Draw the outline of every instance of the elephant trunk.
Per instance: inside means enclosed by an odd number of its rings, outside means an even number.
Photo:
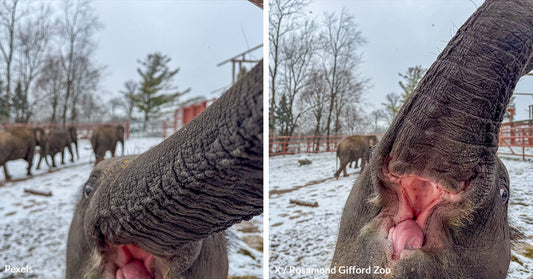
[[[533,18],[527,15],[533,14],[533,1],[490,0],[485,2],[485,13],[476,12],[460,29],[431,67],[401,110],[388,131],[378,149],[379,163],[387,171],[397,176],[412,174],[438,180],[450,190],[459,192],[464,186],[464,182],[478,174],[479,158],[491,158],[496,161],[499,130],[507,104],[519,78],[533,68]],[[499,24],[485,24],[492,20]]]
[[[122,169],[105,192],[96,192],[89,207],[90,211],[100,213],[91,215],[84,229],[91,237],[103,239],[110,244],[125,244],[133,242],[150,253],[160,256],[171,256],[191,243],[207,237],[213,233],[221,231],[242,220],[249,219],[262,212],[263,199],[262,104],[262,82],[263,70],[262,61],[250,72],[200,115],[165,141],[131,161],[124,160]]]

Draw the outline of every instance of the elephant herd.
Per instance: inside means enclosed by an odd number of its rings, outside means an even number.
[[[12,160],[23,159],[28,162],[27,175],[32,176],[31,171],[34,155],[38,153],[40,157],[37,163],[36,169],[40,169],[43,159],[49,167],[57,167],[55,159],[56,154],[61,153],[61,164],[65,164],[65,149],[67,149],[70,155],[70,161],[74,163],[74,153],[79,160],[78,140],[77,129],[73,126],[65,128],[55,128],[46,130],[40,127],[10,127],[0,132],[0,165],[3,166],[6,181],[12,180],[7,168],[6,163]],[[117,143],[120,142],[124,152],[124,127],[120,125],[103,124],[92,131],[91,142],[96,159],[96,164],[102,160],[106,151],[110,151],[114,158]],[[51,160],[51,166],[48,160],[49,156]],[[35,152],[38,145],[39,151]]]

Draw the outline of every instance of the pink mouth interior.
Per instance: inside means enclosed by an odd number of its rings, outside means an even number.
[[[402,251],[408,249],[418,249],[422,247],[425,241],[424,230],[426,225],[426,221],[433,207],[442,200],[443,191],[439,184],[428,179],[415,175],[407,175],[405,176],[395,176],[394,180],[399,181],[399,185],[397,192],[399,199],[399,207],[393,219],[395,225],[389,231],[389,239],[393,244],[393,260],[399,259]]]
[[[149,253],[143,250],[137,246],[133,244],[129,244],[127,245],[121,245],[117,247],[117,256],[115,260],[115,264],[119,267],[116,271],[115,276],[118,279],[150,279],[154,278],[154,257]]]

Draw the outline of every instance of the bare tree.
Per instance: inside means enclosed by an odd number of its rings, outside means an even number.
[[[291,136],[297,126],[298,119],[304,111],[297,112],[294,107],[296,100],[305,87],[308,73],[311,69],[313,56],[316,48],[316,37],[314,36],[316,28],[316,24],[311,20],[306,20],[298,31],[295,31],[285,39],[280,49],[283,62],[280,66],[280,72],[279,87],[283,93],[287,100],[286,109],[286,117],[278,120],[285,122],[280,124],[283,128],[280,134],[284,136]]]
[[[342,113],[345,123],[348,123],[345,128],[346,133],[351,135],[355,135],[357,133],[365,132],[364,129],[367,124],[364,118],[360,108],[357,104],[353,103],[348,103]]]
[[[269,65],[270,87],[269,125],[273,127],[277,124],[274,115],[276,108],[277,97],[276,94],[278,87],[277,80],[280,64],[282,63],[281,52],[282,41],[287,34],[298,27],[297,19],[302,12],[304,7],[308,5],[309,1],[299,0],[290,1],[280,0],[270,0],[269,27],[269,32],[270,54]]]
[[[133,110],[135,106],[135,102],[136,98],[135,97],[137,93],[138,84],[132,80],[130,80],[125,82],[124,86],[125,90],[119,92],[123,95],[125,102],[125,109],[126,107],[128,121],[131,121],[132,117]]]
[[[63,124],[67,123],[67,115],[69,103],[71,106],[71,111],[75,115],[71,115],[71,119],[76,119],[76,105],[77,97],[73,95],[78,95],[83,92],[75,92],[75,80],[79,81],[82,74],[83,65],[88,66],[91,62],[90,58],[95,46],[92,37],[101,26],[88,1],[82,0],[73,2],[65,0],[64,5],[64,13],[63,18],[59,23],[59,33],[60,37],[64,42],[64,46],[62,50],[62,63],[65,73],[65,86],[64,101],[61,119]],[[78,88],[84,85],[77,84]]]
[[[382,103],[382,105],[386,107],[384,112],[388,117],[390,122],[395,117],[401,107],[400,97],[398,94],[394,93],[390,93],[385,96],[386,102]]]
[[[346,9],[342,9],[340,14],[332,13],[324,13],[324,24],[325,28],[321,35],[320,39],[323,55],[322,59],[323,65],[323,69],[329,89],[329,105],[326,124],[326,133],[329,137],[331,133],[331,124],[334,117],[335,109],[335,105],[343,104],[335,99],[339,98],[343,87],[339,84],[343,82],[349,84],[352,82],[340,81],[347,77],[346,71],[353,70],[361,63],[361,58],[356,52],[358,47],[362,45],[366,42],[356,24],[352,15],[350,15]],[[349,75],[347,76],[355,77],[355,75]],[[338,110],[337,114],[340,114],[340,110]]]
[[[49,110],[50,115],[49,119],[51,123],[55,123],[59,122],[60,116],[60,106],[63,100],[61,97],[65,87],[65,73],[60,61],[61,59],[58,55],[46,57],[44,64],[45,70],[39,77],[36,83],[38,90],[35,97],[40,100],[39,102],[41,110]]]
[[[319,136],[322,132],[322,126],[323,118],[325,111],[325,105],[327,101],[328,97],[327,90],[327,85],[324,76],[322,72],[317,70],[312,70],[306,82],[306,86],[302,95],[301,101],[309,107],[312,114],[314,118],[315,125],[313,133],[314,136]]]
[[[338,73],[338,82],[336,82],[337,89],[336,90],[336,96],[334,99],[334,105],[333,109],[335,119],[334,120],[334,133],[338,135],[343,127],[343,121],[341,121],[341,115],[343,114],[344,110],[349,104],[353,107],[356,107],[356,104],[359,103],[361,95],[367,84],[369,80],[363,79],[357,79],[354,72],[352,68],[339,70]],[[351,121],[344,125],[355,125]]]
[[[72,84],[72,100],[70,106],[70,115],[69,120],[72,122],[76,122],[78,119],[78,113],[80,106],[83,106],[83,104],[79,104],[78,100],[80,95],[85,94],[91,94],[95,92],[98,88],[102,73],[104,69],[101,67],[97,67],[92,63],[90,62],[89,57],[85,56],[81,56],[76,58],[73,62],[74,72],[73,70],[74,78]]]
[[[97,122],[101,122],[103,119],[106,111],[106,107],[101,100],[97,98],[94,94],[82,93],[79,97],[79,103],[81,104],[80,109],[80,119],[86,122],[90,123]]]
[[[45,55],[49,47],[49,43],[53,34],[53,25],[51,19],[51,11],[49,6],[41,5],[38,11],[33,11],[33,16],[24,21],[18,29],[16,39],[18,47],[18,53],[16,62],[17,66],[18,79],[21,83],[20,94],[17,98],[17,102],[12,103],[19,103],[19,107],[15,108],[18,112],[15,121],[27,123],[33,112],[33,108],[39,100],[37,97],[31,104],[29,93],[34,81],[43,70],[45,62]]]
[[[4,64],[5,78],[5,96],[2,110],[4,110],[7,116],[5,121],[9,122],[9,117],[11,98],[12,67],[16,48],[16,39],[15,41],[17,24],[21,18],[26,14],[24,13],[17,12],[18,0],[9,1],[3,0],[0,4],[0,50]]]
[[[380,109],[372,111],[369,115],[369,121],[371,124],[373,132],[374,133],[376,134],[384,131],[385,129],[379,125],[380,121],[382,121],[386,116],[386,114]]]
[[[111,109],[111,116],[112,120],[116,120],[120,118],[116,115],[116,111],[118,108],[125,107],[125,105],[123,99],[119,97],[114,97],[116,98],[112,98],[109,102],[109,105]]]

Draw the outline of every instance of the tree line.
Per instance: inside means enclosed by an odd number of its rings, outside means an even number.
[[[346,124],[346,119],[358,119],[361,110],[357,104],[369,82],[356,70],[361,62],[361,57],[357,50],[366,43],[352,15],[346,10],[336,13],[326,13],[320,18],[308,16],[306,11],[309,1],[292,1],[272,0],[269,18],[270,64],[270,96],[269,117],[270,129],[275,135],[292,136],[297,129],[306,133],[316,135],[324,134],[328,135],[340,133],[349,128]]]
[[[93,55],[96,47],[93,35],[102,27],[88,1],[64,1],[56,8],[49,3],[29,2],[14,0],[0,2],[0,48],[1,54],[0,103],[0,115],[3,123],[13,122],[26,123],[32,119],[46,120],[53,123],[62,123],[75,122],[81,119],[89,120],[96,115],[100,106],[96,104],[94,93],[98,87],[104,68],[94,63]]]
[[[410,68],[404,73],[399,73],[401,94],[393,93],[388,94],[382,107],[368,112],[364,107],[361,100],[366,90],[371,86],[370,80],[357,70],[362,62],[361,48],[367,42],[355,21],[354,16],[345,9],[335,13],[327,12],[320,16],[315,16],[307,9],[310,1],[300,0],[287,1],[279,0],[271,0],[269,35],[270,44],[269,93],[269,121],[271,134],[283,136],[292,136],[297,130],[299,134],[314,135],[325,135],[367,133],[378,133],[383,131],[412,92],[427,69],[419,65]]]
[[[139,66],[137,70],[140,79],[127,81],[121,97],[114,98],[106,103],[101,98],[101,80],[107,69],[96,62],[94,55],[97,48],[95,36],[103,27],[88,0],[65,0],[61,2],[49,2],[9,0],[1,0],[0,5],[0,123],[9,123],[47,122],[63,124],[81,122],[91,122],[107,120],[131,120],[134,113],[139,112],[146,123],[150,118],[159,116],[162,107],[176,102],[177,98],[190,90],[178,91],[172,80],[180,68],[171,69],[169,65],[171,58],[158,52],[148,54],[144,60],[138,60]],[[120,107],[126,112],[125,116],[117,117],[114,111]]]

